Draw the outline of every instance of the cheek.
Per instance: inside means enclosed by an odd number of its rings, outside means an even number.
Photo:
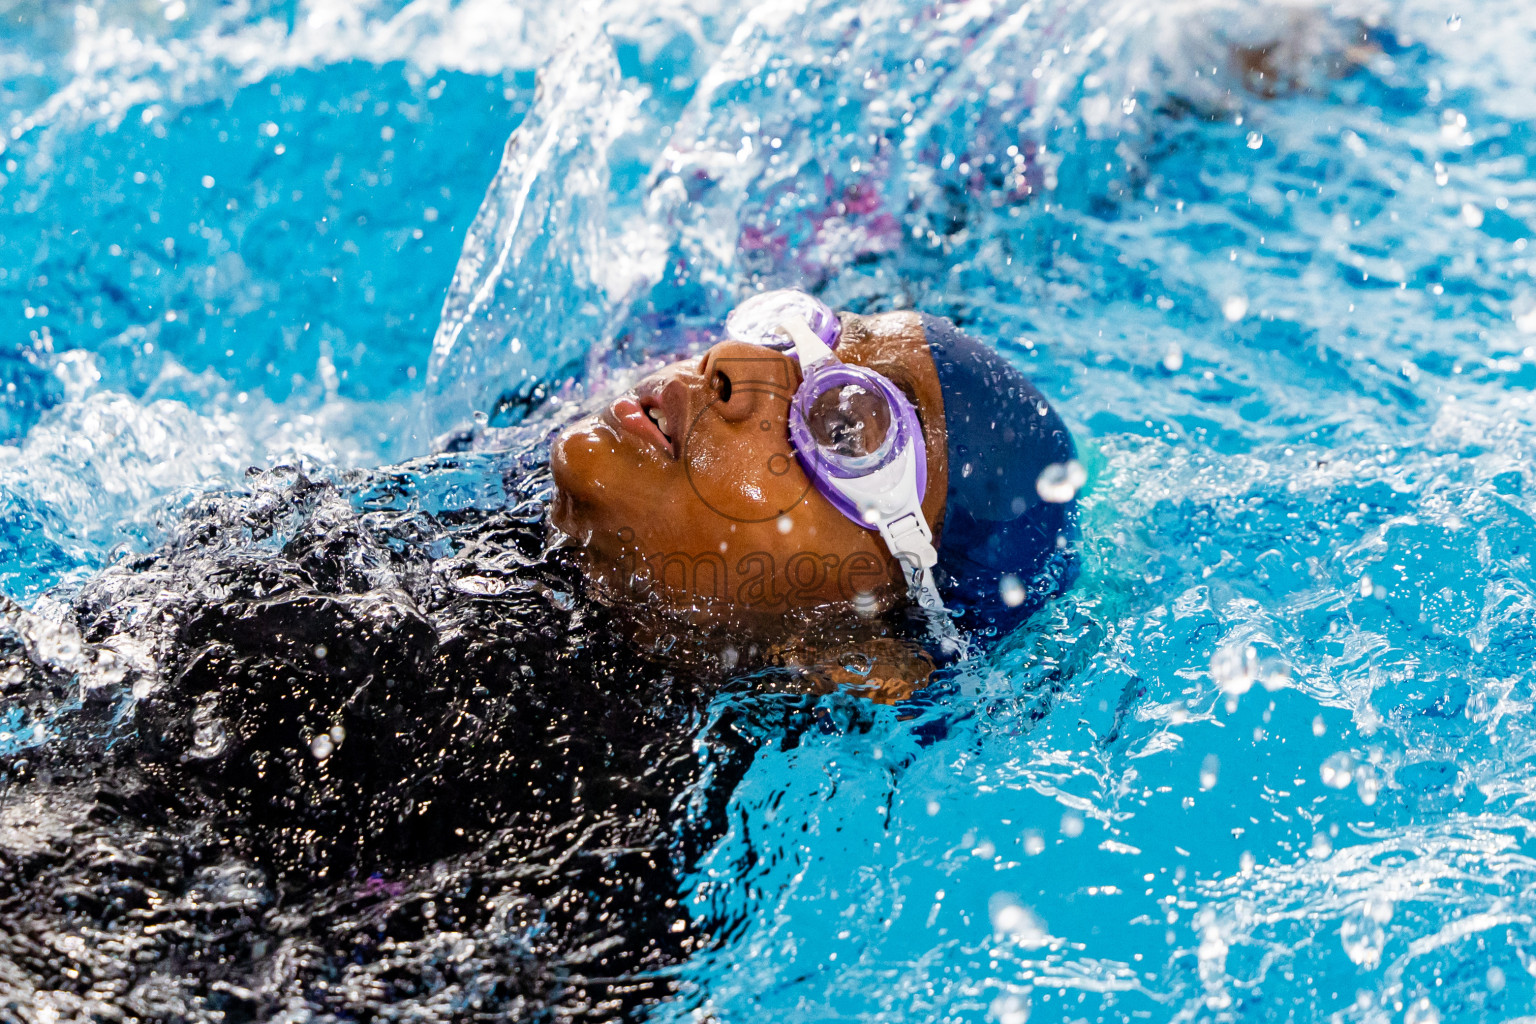
[[[605,464],[615,461],[614,444],[594,418],[579,422],[559,434],[551,446],[550,468],[557,490],[567,497],[586,499],[604,477]]]
[[[699,501],[724,523],[742,526],[769,523],[794,511],[807,497],[810,485],[789,444],[786,422],[781,410],[771,408],[740,422],[726,422],[706,412],[695,424],[684,441],[683,462],[689,486]]]
[[[585,539],[595,532],[611,532],[642,519],[653,509],[672,501],[678,475],[665,473],[663,468],[624,447],[604,423],[587,419],[562,432],[552,444],[550,465],[556,491],[554,524],[568,533]]]

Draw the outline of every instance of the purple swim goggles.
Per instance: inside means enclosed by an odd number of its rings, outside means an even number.
[[[801,365],[802,382],[791,401],[789,420],[790,439],[802,468],[818,491],[851,521],[879,532],[893,556],[902,564],[912,597],[923,609],[940,610],[944,607],[931,572],[937,560],[932,534],[920,507],[927,485],[926,451],[920,424],[912,403],[888,378],[867,368],[842,362],[835,354],[842,326],[832,310],[814,297],[798,291],[782,290],[759,294],[743,302],[726,320],[726,334],[731,339],[792,352]]]

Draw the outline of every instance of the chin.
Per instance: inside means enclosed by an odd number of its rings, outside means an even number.
[[[550,465],[555,491],[550,517],[552,524],[566,533],[579,538],[590,530],[583,509],[594,497],[594,480],[599,479],[600,467],[608,445],[604,444],[594,417],[574,425],[559,434],[551,445]]]

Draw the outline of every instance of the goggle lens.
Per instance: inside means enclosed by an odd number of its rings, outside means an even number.
[[[814,333],[830,347],[836,348],[840,327],[840,323],[830,307],[804,292],[788,289],[758,293],[743,302],[728,316],[725,327],[728,338],[781,350],[791,348],[791,341],[778,330],[786,321],[797,317],[803,319]]]
[[[894,433],[892,411],[886,399],[879,391],[858,383],[844,383],[827,388],[815,397],[806,413],[806,426],[818,447],[827,455],[846,463],[883,456]]]

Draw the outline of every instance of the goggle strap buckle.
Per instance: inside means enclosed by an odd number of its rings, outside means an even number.
[[[909,509],[888,521],[878,522],[878,529],[890,552],[902,564],[910,592],[920,606],[929,609],[941,609],[943,605],[932,574],[932,568],[937,562],[937,553],[932,542],[932,533],[920,510]]]

